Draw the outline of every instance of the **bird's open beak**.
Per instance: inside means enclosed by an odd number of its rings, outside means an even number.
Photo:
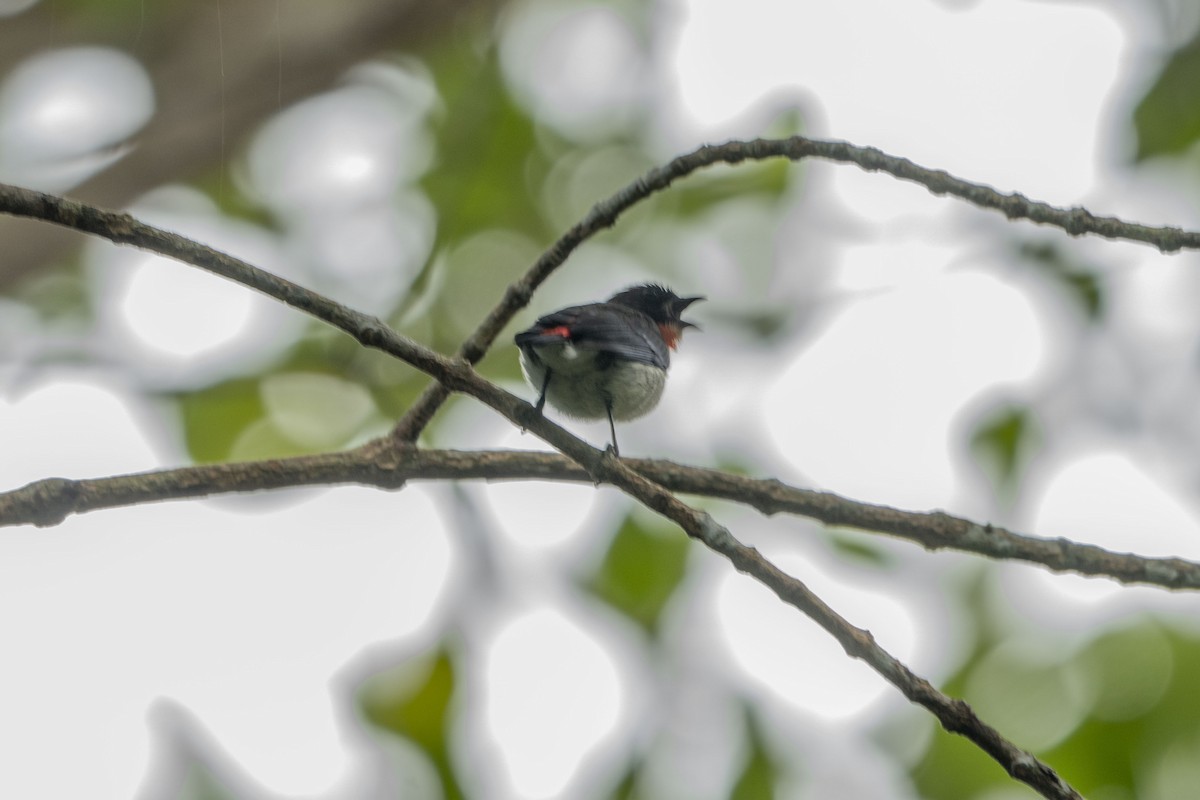
[[[696,296],[687,298],[680,298],[675,305],[675,309],[677,314],[681,315],[686,308],[696,302],[706,300],[705,296]],[[693,328],[700,330],[699,326],[691,322],[685,321],[681,319],[679,322],[680,327],[684,329],[689,328]]]

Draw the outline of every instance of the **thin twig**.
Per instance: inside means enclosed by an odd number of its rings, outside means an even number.
[[[960,179],[944,171],[931,169],[872,147],[862,147],[842,141],[821,140],[799,136],[782,139],[735,140],[716,145],[706,145],[651,170],[596,205],[537,259],[524,276],[510,285],[499,303],[461,346],[457,355],[473,364],[481,360],[505,326],[526,306],[535,291],[581,243],[614,224],[620,215],[639,202],[703,168],[720,163],[734,165],[743,161],[782,158],[797,161],[812,157],[857,165],[864,170],[882,172],[923,186],[936,195],[952,195],[985,209],[997,210],[1010,219],[1022,219],[1060,228],[1071,236],[1091,235],[1150,244],[1165,252],[1200,248],[1200,233],[1173,227],[1151,227],[1110,217],[1097,217],[1083,207],[1064,209],[1029,199],[1018,193],[1002,193],[985,185]],[[392,430],[396,442],[415,442],[450,393],[436,382],[428,387]]]

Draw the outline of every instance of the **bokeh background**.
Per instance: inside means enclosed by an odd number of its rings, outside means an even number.
[[[449,353],[539,252],[598,201],[651,167],[709,140],[799,133],[851,140],[1041,200],[1149,223],[1199,228],[1200,6],[1189,1],[1001,2],[997,0],[612,0],[345,0],[3,0],[0,4],[0,179],[130,211],[388,320],[404,333]],[[608,488],[531,484],[416,484],[396,493],[344,487],[118,509],[0,534],[0,796],[32,798],[927,798],[1005,800],[1034,796],[746,577]],[[710,298],[691,314],[705,329],[683,342],[662,407],[621,430],[623,452],[728,468],[908,509],[936,509],[1139,554],[1200,558],[1200,262],[1143,246],[1067,237],[846,166],[773,162],[710,169],[654,197],[575,253],[517,322],[648,279]],[[417,373],[242,288],[163,259],[42,225],[0,218],[0,489],[57,474],[72,477],[335,450],[384,433],[427,382]],[[1200,599],[921,549],[875,536],[706,502],[706,507],[914,668],[1051,764],[1092,800],[1194,799],[1200,771]],[[452,399],[423,438],[429,447],[542,447],[470,400]],[[479,368],[527,397],[507,335]],[[605,424],[570,427],[602,444]]]

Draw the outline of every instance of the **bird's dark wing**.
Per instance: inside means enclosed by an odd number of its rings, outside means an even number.
[[[609,354],[617,359],[650,364],[665,370],[669,364],[669,350],[656,324],[644,313],[618,305],[605,303],[571,307],[540,317],[533,327],[516,335],[515,340],[519,347],[539,346],[567,342],[582,350],[590,350]]]

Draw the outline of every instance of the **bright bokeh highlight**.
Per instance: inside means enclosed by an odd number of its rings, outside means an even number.
[[[551,608],[533,608],[509,621],[496,635],[487,654],[485,712],[486,724],[505,766],[513,798],[547,798],[560,796],[595,746],[615,731],[621,714],[624,693],[611,655],[576,621]]]

